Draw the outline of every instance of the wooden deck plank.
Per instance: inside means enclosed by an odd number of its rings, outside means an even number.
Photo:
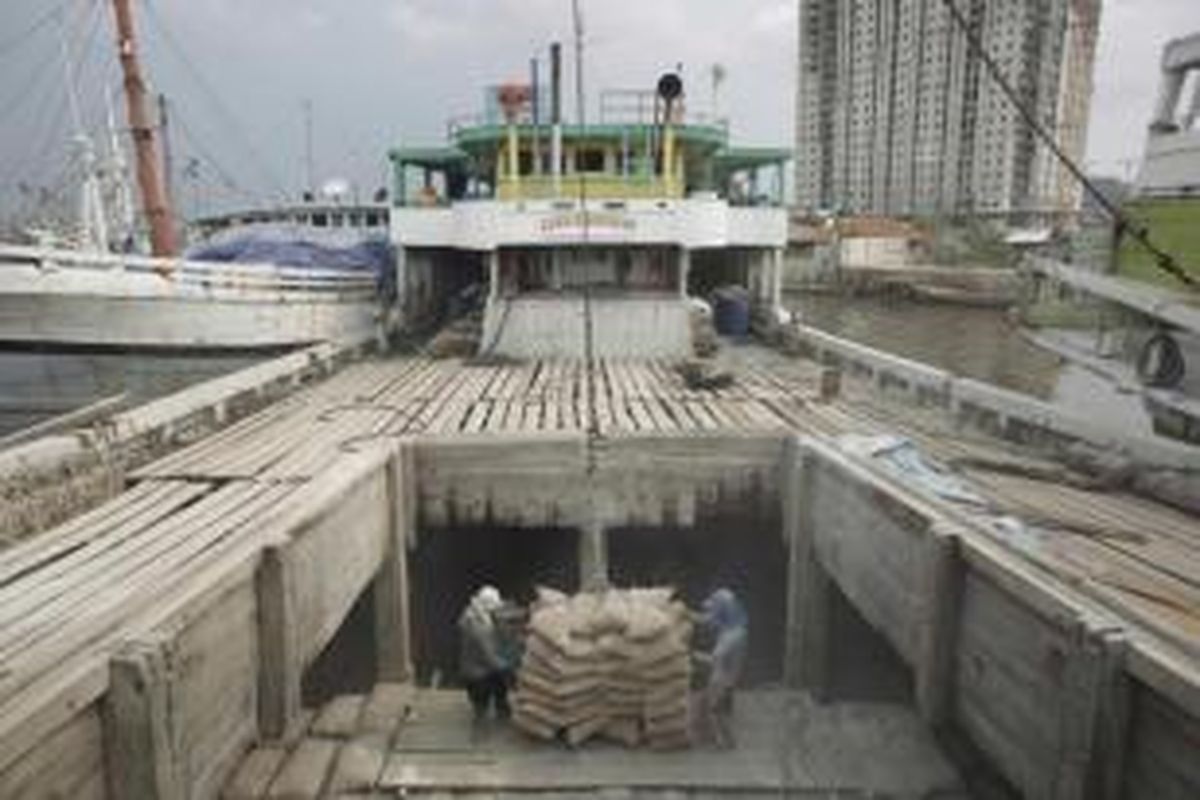
[[[36,541],[31,541],[20,559],[14,559],[0,586],[0,632],[54,596],[45,593],[55,588],[65,592],[73,583],[90,579],[96,575],[105,576],[105,556],[114,552],[197,499],[213,491],[212,485],[171,482],[160,484],[139,495],[144,502],[132,506],[130,514],[102,518],[97,527],[74,531],[66,540],[51,541],[49,547],[42,548]]]
[[[52,605],[40,606],[18,630],[4,631],[3,658],[8,669],[0,684],[0,697],[8,697],[66,657],[103,640],[125,620],[145,612],[146,603],[180,581],[186,574],[217,558],[231,547],[258,532],[251,521],[258,515],[275,506],[294,491],[294,487],[245,484],[227,487],[217,514],[199,504],[176,516],[184,517],[195,508],[196,523],[207,522],[201,529],[180,523],[170,536],[156,529],[150,543],[138,550],[139,558],[125,558],[110,570],[108,580],[98,586],[70,592]],[[28,646],[35,640],[40,641],[37,647]]]
[[[28,591],[7,598],[2,610],[4,623],[0,628],[0,656],[13,656],[41,635],[54,633],[57,625],[74,621],[71,612],[87,606],[92,597],[103,592],[132,588],[143,573],[153,573],[165,568],[206,541],[201,532],[228,515],[237,513],[237,506],[247,504],[265,490],[252,484],[237,484],[210,495],[206,502],[195,503],[165,517],[156,524],[148,523],[123,531],[111,540],[102,539],[70,560],[66,569],[51,569],[43,580],[32,582]]]
[[[299,743],[296,748],[288,757],[279,773],[271,785],[266,796],[269,800],[308,800],[320,797],[331,771],[339,746],[337,742],[326,739],[306,738]]]
[[[0,552],[0,587],[41,567],[55,562],[97,538],[106,536],[107,532],[129,523],[142,514],[153,513],[158,504],[181,488],[177,481],[151,481],[140,483],[97,508],[44,533]]]

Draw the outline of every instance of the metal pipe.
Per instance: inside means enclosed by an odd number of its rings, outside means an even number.
[[[563,144],[562,146],[561,81],[562,74],[561,45],[556,42],[551,44],[550,50],[551,72],[551,120],[553,125],[551,149],[551,170],[554,186],[554,193],[556,197],[561,195],[562,160]]]
[[[532,173],[537,176],[542,174],[542,154],[540,140],[540,97],[539,64],[538,59],[535,57],[530,59],[531,81],[531,100],[532,134],[531,148],[532,156]]]

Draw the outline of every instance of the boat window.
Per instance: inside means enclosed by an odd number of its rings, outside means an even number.
[[[367,212],[366,217],[366,227],[378,227],[380,224],[379,215],[375,212]]]
[[[326,214],[322,213],[312,214],[312,225],[315,227],[328,227],[328,219]]]
[[[604,152],[600,149],[585,149],[576,151],[576,172],[602,172],[604,169]]]
[[[362,227],[362,219],[360,214],[356,213],[351,213],[349,216],[349,220],[348,224],[352,227]]]
[[[336,214],[331,215],[331,226],[338,228],[343,227],[344,223],[343,215],[339,213],[334,213]]]

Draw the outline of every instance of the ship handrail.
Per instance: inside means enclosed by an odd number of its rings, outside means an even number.
[[[159,258],[135,255],[76,251],[0,244],[0,268],[7,262],[17,262],[24,266],[44,268],[48,263],[60,268],[100,271],[123,271],[146,274],[156,274],[165,279],[181,283],[202,283],[208,285],[223,281],[242,287],[270,287],[323,290],[374,289],[376,282],[374,274],[324,268],[313,269],[267,263],[238,263]]]
[[[1104,300],[1118,304],[1150,318],[1192,333],[1200,333],[1200,309],[1188,302],[1191,298],[1183,293],[1087,270],[1042,257],[1026,257],[1021,267],[1029,274],[1069,286]]]

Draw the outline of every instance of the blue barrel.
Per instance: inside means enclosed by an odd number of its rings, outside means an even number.
[[[751,320],[749,299],[742,293],[717,293],[714,306],[714,324],[718,334],[733,337],[745,337],[749,333]]]

